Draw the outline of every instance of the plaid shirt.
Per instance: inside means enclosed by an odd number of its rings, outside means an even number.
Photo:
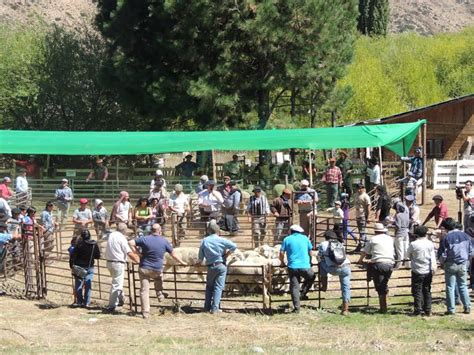
[[[340,169],[336,166],[328,168],[323,176],[323,181],[326,183],[336,184],[340,184],[342,181],[342,174]]]

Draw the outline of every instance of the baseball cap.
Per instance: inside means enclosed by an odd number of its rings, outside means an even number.
[[[159,170],[156,170],[155,174],[159,176],[163,176],[163,174],[162,170],[158,169]]]
[[[176,192],[177,191],[182,192],[183,190],[183,186],[180,184],[176,184],[174,188]]]
[[[63,183],[68,183],[68,179],[64,178],[60,181]]]
[[[443,197],[442,196],[437,194],[438,195],[434,195],[432,199],[433,200],[438,200],[443,201]]]
[[[11,182],[12,181],[10,177],[4,177],[3,180],[3,182]]]
[[[309,186],[310,184],[308,180],[304,179],[302,180],[301,180],[300,184],[305,186]]]
[[[255,186],[253,190],[253,192],[261,192],[262,190],[260,186]]]
[[[304,233],[304,229],[299,225],[297,224],[293,224],[290,228],[289,227],[290,231],[296,231],[294,232]]]
[[[342,206],[341,201],[335,201],[335,205],[337,205],[341,206],[341,204]]]
[[[285,188],[282,192],[283,194],[287,194],[291,195],[291,190],[290,190],[287,188]]]
[[[209,180],[208,176],[206,175],[202,175],[200,178],[201,181],[205,182]]]
[[[88,203],[88,199],[86,198],[82,198],[79,200],[80,204],[87,204]]]

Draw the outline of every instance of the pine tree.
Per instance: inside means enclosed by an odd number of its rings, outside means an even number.
[[[388,31],[389,15],[390,10],[389,5],[389,0],[359,0],[359,7],[358,30],[363,34],[373,36],[386,36]]]

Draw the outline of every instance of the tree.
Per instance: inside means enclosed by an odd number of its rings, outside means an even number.
[[[390,11],[389,4],[389,0],[359,0],[359,8],[358,29],[362,34],[366,35],[375,36],[379,35],[382,36],[386,36],[388,31],[389,15]]]
[[[69,32],[56,26],[42,35],[40,40],[32,42],[34,56],[26,63],[7,74],[13,78],[8,83],[9,90],[1,108],[5,128],[51,130],[100,130],[139,129],[142,121],[134,122],[130,118],[134,114],[130,111],[124,110],[118,102],[117,94],[112,90],[104,87],[101,80],[103,64],[106,58],[106,48],[103,41],[97,34],[86,31],[81,34],[74,32]]]
[[[264,128],[275,110],[291,91],[300,95],[293,99],[301,101],[312,92],[320,98],[316,104],[320,105],[333,89],[345,66],[351,60],[357,13],[357,1],[337,0],[250,0],[242,1],[228,0],[214,1],[208,0],[178,1],[131,1],[101,0],[99,4],[98,26],[110,43],[111,65],[113,69],[109,74],[110,84],[119,88],[124,99],[144,114],[155,117],[154,128],[166,129],[191,120],[202,127],[232,127],[249,115],[258,115],[257,127]]]

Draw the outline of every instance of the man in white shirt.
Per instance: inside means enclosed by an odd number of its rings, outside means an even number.
[[[176,217],[177,229],[178,239],[185,239],[186,223],[186,215],[190,210],[189,198],[183,191],[183,186],[180,184],[176,184],[174,188],[174,192],[170,195],[169,204],[169,208]]]
[[[362,251],[358,263],[362,264],[365,258],[370,255],[370,259],[365,260],[368,265],[368,279],[372,279],[376,290],[379,296],[380,313],[387,313],[387,305],[388,283],[392,273],[394,264],[394,241],[386,232],[388,231],[382,223],[375,223],[374,228],[375,235],[366,244]]]
[[[381,171],[379,163],[377,159],[378,158],[372,158],[371,161],[371,171],[370,176],[371,190],[375,189],[375,188],[381,184]]]
[[[27,206],[28,204],[28,182],[26,178],[26,169],[22,168],[21,168],[15,182],[15,189],[17,201],[17,206]]]
[[[198,205],[200,210],[201,216],[201,220],[203,228],[205,227],[205,223],[212,219],[218,219],[222,204],[223,204],[224,200],[220,192],[215,189],[215,180],[209,180],[205,185],[205,190],[201,191],[198,195]]]
[[[412,273],[411,277],[412,283],[412,292],[414,299],[414,315],[421,315],[423,311],[426,316],[431,316],[431,288],[432,278],[437,266],[436,254],[433,242],[427,238],[427,233],[428,229],[424,226],[419,226],[415,228],[414,233],[417,239],[410,244],[408,250],[407,255],[411,262]]]
[[[125,265],[127,261],[127,255],[134,263],[139,263],[139,256],[132,251],[124,234],[128,230],[125,225],[122,224],[117,227],[117,231],[111,233],[104,238],[106,241],[106,251],[105,255],[107,262],[107,267],[110,273],[112,279],[109,297],[109,302],[106,311],[110,312],[114,312],[117,306],[121,306],[124,304],[125,300],[123,293],[123,289]]]

